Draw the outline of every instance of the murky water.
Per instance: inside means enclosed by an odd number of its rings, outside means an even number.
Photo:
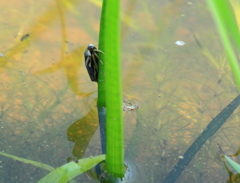
[[[125,147],[126,157],[134,163],[138,174],[132,182],[161,182],[178,160],[201,133],[210,121],[228,104],[239,94],[228,66],[228,62],[212,19],[204,1],[185,1],[181,0],[171,1],[132,1],[122,1],[122,12],[125,16],[122,20],[122,61],[124,98],[138,104],[139,110],[124,113],[125,125]],[[99,1],[71,1],[65,4],[55,1],[12,1],[2,2],[0,7],[2,16],[0,23],[1,34],[0,59],[0,101],[0,120],[1,138],[0,147],[2,152],[44,163],[56,167],[63,165],[70,158],[95,156],[101,153],[98,132],[90,139],[96,128],[96,118],[91,124],[78,126],[79,120],[89,112],[97,95],[97,84],[90,81],[83,60],[83,53],[89,42],[97,45],[100,13]],[[236,152],[239,148],[238,144],[239,134],[239,109],[237,109],[224,125],[201,149],[176,182],[227,182],[228,174],[223,164],[218,158],[219,144],[224,148]],[[5,157],[0,155],[0,182],[35,182],[49,172]],[[84,174],[77,179],[83,182],[90,182]],[[83,149],[88,144],[85,154],[77,153]],[[82,135],[87,139],[85,143],[80,144]],[[73,132],[68,132],[70,128],[78,129]],[[97,116],[93,109],[91,116]],[[90,136],[83,131],[91,132]]]

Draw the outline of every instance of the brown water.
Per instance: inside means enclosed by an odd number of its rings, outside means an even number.
[[[122,1],[122,13],[130,18],[122,18],[122,61],[124,98],[136,103],[141,107],[136,111],[125,113],[125,145],[126,156],[135,163],[138,174],[134,181],[152,183],[161,182],[178,160],[211,120],[232,100],[237,96],[238,92],[231,73],[226,56],[210,14],[204,1],[185,1],[181,0],[171,1],[132,1]],[[2,15],[0,19],[1,39],[0,52],[5,56],[0,58],[0,74],[1,78],[0,87],[0,120],[1,138],[0,147],[2,152],[37,161],[56,167],[63,165],[69,157],[75,158],[83,155],[78,153],[76,145],[85,147],[86,143],[79,145],[78,140],[85,131],[94,133],[97,124],[93,122],[91,130],[86,127],[72,126],[88,113],[96,98],[96,83],[91,82],[85,68],[83,60],[83,52],[89,43],[97,44],[100,12],[99,1],[70,1],[66,4],[55,1],[11,1],[1,2],[0,10]],[[224,149],[238,150],[239,128],[239,108],[224,125],[201,149],[190,164],[176,182],[227,182],[228,174],[222,163],[217,157],[219,150],[217,143]],[[0,155],[0,182],[35,182],[48,173],[41,169],[4,157]],[[85,157],[101,154],[98,131],[92,138],[88,136],[84,136],[91,141],[85,153]],[[70,135],[78,134],[73,137],[69,137],[68,128],[78,129]],[[85,175],[76,179],[83,182],[89,182]],[[177,45],[175,41],[184,41],[184,45]],[[88,95],[91,91],[95,93]]]

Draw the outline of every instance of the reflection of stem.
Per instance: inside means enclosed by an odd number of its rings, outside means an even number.
[[[237,97],[227,106],[213,119],[195,141],[188,149],[185,153],[183,159],[180,159],[167,176],[164,180],[163,183],[171,183],[175,182],[185,168],[191,161],[195,155],[201,148],[209,138],[213,136],[226,121],[238,106],[239,106],[240,102],[240,95]]]
[[[138,147],[141,142],[141,138],[143,138],[143,136],[141,134],[143,130],[145,127],[144,121],[144,117],[139,113],[137,111],[137,122],[136,127],[133,133],[128,146],[126,149],[132,153],[129,153],[128,155],[130,158],[129,159],[134,162],[136,157],[137,157],[137,155],[139,151]]]
[[[127,8],[124,13],[123,11],[121,14],[122,23],[121,28],[121,40],[125,39],[127,35],[128,31],[128,30],[130,27],[136,29],[136,27],[137,27],[135,22],[132,22],[135,20],[131,18],[131,17],[134,11],[137,1],[138,0],[132,0],[125,2],[129,4],[126,5]]]
[[[61,9],[61,4],[58,2],[62,2],[58,0],[55,0],[56,2],[57,7],[59,12],[60,21],[62,30],[62,39],[63,37],[62,46],[62,51],[61,56],[63,60],[64,54],[65,53],[66,53],[67,48],[67,44],[64,42],[67,41],[66,25],[65,20],[64,14],[62,8]]]

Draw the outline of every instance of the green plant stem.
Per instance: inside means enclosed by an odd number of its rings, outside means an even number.
[[[99,64],[99,66],[98,95],[98,107],[106,108],[106,114],[107,112],[106,121],[106,168],[108,172],[114,176],[118,177],[122,177],[124,174],[124,167],[123,134],[122,111],[122,92],[121,73],[120,50],[120,0],[104,0],[103,2],[100,27],[99,48],[106,54],[100,54],[100,58],[104,63],[105,65]]]
[[[231,69],[236,81],[238,87],[240,90],[240,70],[237,58],[233,50],[234,50],[231,44],[230,37],[234,39],[234,41],[238,47],[238,49],[240,48],[239,33],[234,14],[230,4],[227,0],[223,1],[215,0],[207,0],[206,2],[208,3],[210,8],[216,24],[226,52],[228,57],[229,62]]]

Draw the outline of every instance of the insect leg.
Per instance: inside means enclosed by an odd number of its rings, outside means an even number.
[[[97,53],[93,52],[94,56],[100,61],[103,66],[104,64],[100,59]],[[99,50],[94,50],[97,51],[101,51]],[[101,52],[103,53],[102,50]]]
[[[103,54],[105,54],[103,51],[95,49],[94,51],[99,52]]]
[[[96,56],[94,53],[91,57],[95,68],[98,69],[97,59],[98,60],[99,60],[98,56],[96,59],[95,55]]]

